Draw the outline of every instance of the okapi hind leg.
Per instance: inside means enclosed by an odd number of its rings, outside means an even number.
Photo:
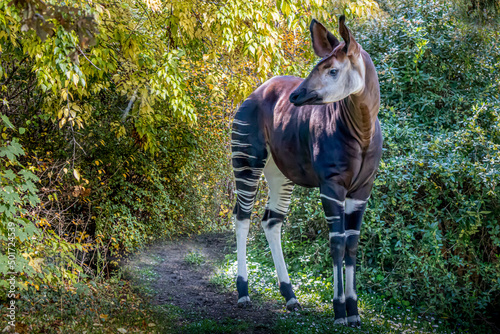
[[[262,221],[262,225],[268,242],[270,247],[278,278],[280,287],[280,292],[285,299],[287,309],[291,311],[301,308],[294,293],[292,288],[283,255],[281,244],[281,227],[290,203],[290,199],[294,184],[283,175],[276,165],[272,157],[270,157],[265,167],[264,172],[269,189],[269,197],[265,212]]]
[[[260,176],[262,173],[263,168],[253,168],[251,172],[242,177],[244,173],[239,172],[235,169],[237,196],[237,201],[233,213],[235,217],[235,222],[237,245],[237,278],[236,283],[238,294],[238,307],[243,308],[250,306],[250,298],[248,292],[248,278],[246,262],[246,248],[247,240],[250,224],[250,217],[254,204]],[[249,171],[245,169],[244,171]]]
[[[232,162],[236,185],[237,201],[233,213],[235,220],[235,224],[237,244],[237,274],[236,285],[238,293],[238,307],[247,307],[251,305],[248,290],[248,278],[246,262],[246,248],[247,240],[250,224],[251,213],[254,205],[259,181],[265,167],[268,155],[264,138],[255,121],[255,113],[258,108],[254,102],[250,100],[246,100],[239,109],[233,121],[231,138]]]
[[[236,226],[237,250],[237,277],[236,284],[238,295],[238,300],[237,305],[241,308],[245,308],[251,305],[250,299],[248,291],[248,277],[246,265],[246,245],[250,222],[250,219],[236,220],[235,224]]]

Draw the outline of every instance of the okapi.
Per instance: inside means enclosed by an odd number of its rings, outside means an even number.
[[[331,252],[333,260],[334,295],[333,304],[335,315],[334,324],[342,324],[355,327],[360,326],[355,279],[356,256],[362,219],[382,153],[382,134],[377,116],[380,103],[380,94],[377,73],[371,58],[354,39],[345,22],[345,16],[340,16],[339,21],[339,33],[344,40],[343,44],[320,23],[313,19],[310,28],[313,48],[317,56],[322,58],[306,79],[289,76],[281,76],[270,79],[253,92],[242,104],[235,116],[232,127],[232,160],[237,192],[237,202],[234,211],[237,241],[237,275],[238,307],[250,306],[246,260],[246,245],[252,211],[260,177],[264,173],[269,189],[269,197],[262,223],[272,254],[280,284],[279,288],[286,301],[286,309],[293,310],[300,307],[292,288],[281,248],[281,226],[288,209],[294,184],[306,187],[318,187],[328,226]],[[344,258],[346,281],[344,294],[343,277],[343,262]]]

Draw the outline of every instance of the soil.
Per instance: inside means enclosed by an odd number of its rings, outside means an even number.
[[[250,308],[243,309],[237,307],[237,294],[235,285],[233,291],[227,291],[219,286],[210,282],[210,278],[214,273],[216,264],[224,260],[225,255],[236,250],[233,234],[207,234],[171,241],[156,244],[127,260],[126,266],[132,274],[132,280],[149,280],[137,274],[145,270],[149,270],[150,289],[154,292],[152,303],[161,304],[169,304],[179,307],[188,314],[196,314],[199,320],[208,319],[221,323],[229,319],[245,321],[250,326],[245,333],[269,333],[278,312],[283,312],[283,305],[274,305],[264,302],[254,302]],[[201,264],[189,264],[184,258],[191,252],[196,252],[204,256],[205,261]]]

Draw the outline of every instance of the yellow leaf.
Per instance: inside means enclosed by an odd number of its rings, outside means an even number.
[[[80,179],[80,174],[78,170],[74,169],[73,172],[74,177],[79,181]]]
[[[68,96],[67,90],[65,89],[63,89],[61,93],[61,98],[64,100],[66,100]]]

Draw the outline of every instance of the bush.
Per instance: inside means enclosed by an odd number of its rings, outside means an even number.
[[[23,166],[19,160],[26,154],[17,136],[25,132],[25,128],[16,129],[6,116],[2,114],[0,124],[0,253],[0,286],[4,287],[0,296],[0,300],[11,299],[18,293],[18,289],[26,290],[30,285],[38,291],[40,287],[64,282],[74,282],[81,277],[76,273],[81,273],[82,269],[75,257],[75,252],[82,251],[83,247],[78,243],[71,243],[61,239],[53,230],[47,227],[47,220],[37,216],[35,206],[41,203],[36,185],[39,179],[33,172],[35,168],[31,166]],[[11,279],[15,280],[15,285],[8,283]]]

